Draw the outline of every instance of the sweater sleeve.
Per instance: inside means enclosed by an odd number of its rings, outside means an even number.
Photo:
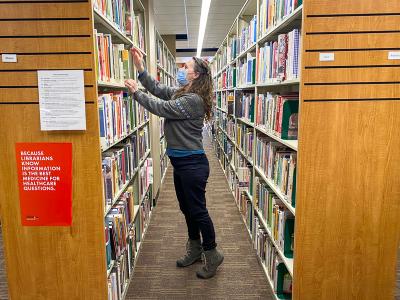
[[[176,88],[173,88],[160,83],[156,80],[145,70],[145,71],[140,74],[138,78],[139,80],[142,84],[150,93],[159,98],[165,100],[169,100],[171,99],[173,94],[176,92]]]
[[[134,93],[134,98],[144,107],[149,111],[154,114],[158,116],[163,117],[167,119],[193,119],[200,118],[204,116],[204,108],[202,103],[202,99],[198,96],[194,94],[188,94],[173,100],[167,101],[162,101],[158,99],[153,98],[139,90]]]

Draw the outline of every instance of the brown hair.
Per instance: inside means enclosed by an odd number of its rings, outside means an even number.
[[[194,66],[194,70],[199,76],[192,81],[190,85],[186,85],[182,87],[175,93],[174,97],[175,99],[187,93],[194,93],[198,95],[202,98],[204,102],[205,112],[205,119],[210,121],[212,105],[213,89],[213,82],[212,78],[211,71],[207,63],[203,60],[197,57],[193,57],[194,62],[195,62]]]

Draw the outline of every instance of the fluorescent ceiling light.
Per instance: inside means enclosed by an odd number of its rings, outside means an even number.
[[[198,40],[197,49],[197,55],[195,56],[199,57],[202,55],[201,54],[203,43],[205,32],[208,16],[211,0],[202,0],[202,4],[200,21],[199,28]]]

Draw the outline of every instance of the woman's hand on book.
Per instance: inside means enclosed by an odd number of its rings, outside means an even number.
[[[142,73],[144,70],[143,59],[143,55],[138,49],[134,48],[132,48],[131,51],[133,56],[133,60],[134,64],[139,72],[140,73]]]
[[[127,79],[126,81],[125,79],[125,86],[129,89],[132,94],[136,92],[137,90],[138,92],[138,85],[136,81],[131,79]]]

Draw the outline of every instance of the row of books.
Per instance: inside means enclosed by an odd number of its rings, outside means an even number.
[[[256,151],[256,165],[264,172],[265,176],[273,182],[286,198],[288,203],[295,207],[296,174],[297,153],[294,151],[287,148],[279,143],[270,140],[270,139],[258,136],[257,138]]]
[[[163,177],[165,173],[168,166],[168,158],[169,160],[168,156],[165,155],[161,160],[160,162],[161,176],[162,177]]]
[[[165,118],[160,117],[159,119],[160,125],[160,137],[163,137],[165,133]]]
[[[116,27],[126,35],[128,36],[132,36],[132,19],[131,12],[132,12],[129,0],[94,0],[93,3],[95,9],[113,23],[114,23]]]
[[[256,82],[256,57],[254,57],[251,53],[247,53],[246,57],[239,59],[237,71],[238,73],[238,80],[237,78],[238,84],[237,82],[238,87],[255,84]]]
[[[235,34],[234,36],[229,36],[227,40],[227,63],[229,63],[237,57],[238,53],[238,40]]]
[[[148,150],[150,149],[150,144],[149,127],[150,126],[146,125],[138,131],[138,136],[137,134],[139,148],[138,149],[139,153],[138,154],[140,159],[144,159],[143,158]]]
[[[137,12],[132,21],[133,25],[133,32],[132,36],[133,44],[145,52],[146,50],[145,42],[145,38],[144,33],[145,35],[144,25],[145,27],[143,12]],[[124,1],[128,1],[130,0],[126,0]]]
[[[246,93],[238,92],[235,98],[235,115],[237,118],[241,118],[249,122],[254,123],[254,113],[255,97],[254,93]]]
[[[112,204],[113,200],[116,196],[133,177],[134,177],[137,166],[136,141],[136,137],[132,136],[126,140],[122,147],[112,148],[106,152],[103,153],[102,168],[102,175],[105,199],[105,207],[107,208]]]
[[[140,170],[139,178],[140,182],[139,187],[139,191],[140,199],[143,199],[147,193],[149,189],[150,184],[152,184],[153,180],[153,165],[152,158],[147,158]]]
[[[145,109],[142,105],[138,104],[138,124],[140,125],[148,121],[149,119],[149,114],[148,110]]]
[[[284,254],[284,257],[293,258],[294,244],[294,218],[291,212],[284,206],[279,198],[272,190],[269,186],[258,177],[255,177],[255,191],[254,202],[255,206],[266,222],[273,239]]]
[[[126,47],[122,44],[113,44],[111,34],[98,33],[96,29],[94,33],[96,41],[95,43],[96,59],[96,64],[97,78],[104,82],[111,82],[123,84],[124,80],[130,78],[131,71],[129,57],[129,51],[124,48]]]
[[[174,75],[176,67],[175,66],[175,62],[168,52],[167,50],[163,49],[163,43],[160,39],[157,42],[157,53],[156,51],[157,59],[157,64],[161,65],[166,71],[173,75]]]
[[[240,19],[239,20],[239,52],[243,52],[246,50],[255,43],[256,43],[257,39],[257,15],[254,15],[249,22],[242,18]]]
[[[136,106],[132,98],[127,93],[119,92],[113,92],[115,93],[99,94],[98,100],[100,127],[100,137],[102,150],[118,141],[132,132],[136,125]]]
[[[226,128],[225,130],[229,136],[230,136],[232,140],[234,140],[235,134],[235,123],[233,119],[231,118],[227,118],[226,124]]]
[[[238,202],[239,210],[243,217],[246,223],[246,225],[250,232],[251,232],[252,224],[253,220],[253,208],[251,200],[248,197],[246,193],[242,193],[239,195]]]
[[[268,33],[271,29],[279,24],[283,20],[292,13],[293,13],[295,9],[302,5],[303,0],[260,0],[259,9],[259,33],[260,37],[261,37]]]
[[[114,266],[111,270],[108,279],[108,300],[121,300],[126,288],[128,288],[127,283],[129,279],[133,276],[133,269],[139,247],[139,243],[142,241],[144,230],[148,226],[152,205],[151,196],[146,195],[139,207],[136,218],[126,235],[126,241],[125,248],[115,262]]]
[[[254,247],[262,263],[266,268],[267,272],[272,284],[274,292],[279,299],[292,299],[292,288],[293,280],[291,276],[278,253],[269,237],[269,236],[265,228],[262,226],[260,221],[256,215],[253,222],[253,235]]]
[[[265,130],[271,132],[282,139],[291,140],[296,140],[298,136],[298,120],[299,98],[299,94],[297,93],[282,95],[269,93],[265,94],[259,94],[257,98],[257,106],[256,125]]]
[[[254,139],[254,132],[253,128],[249,127],[244,124],[236,124],[236,143],[237,145],[249,159],[252,159],[252,150]]]
[[[133,186],[130,186],[124,194],[120,198],[120,199],[107,215],[105,219],[106,225],[106,248],[107,268],[110,269],[112,261],[117,261],[127,248],[128,244],[127,242],[128,232],[130,227],[133,222],[134,218],[134,208],[135,202],[134,195]]]
[[[217,106],[225,111],[227,110],[227,100],[226,93],[224,92],[220,92],[222,93],[218,93],[217,98]]]
[[[279,35],[277,41],[267,42],[259,49],[258,56],[258,67],[257,82],[260,84],[274,82],[281,82],[287,80],[294,80],[299,78],[299,72],[300,64],[299,60],[300,48],[300,42],[301,38],[299,29],[294,29],[288,33]]]

